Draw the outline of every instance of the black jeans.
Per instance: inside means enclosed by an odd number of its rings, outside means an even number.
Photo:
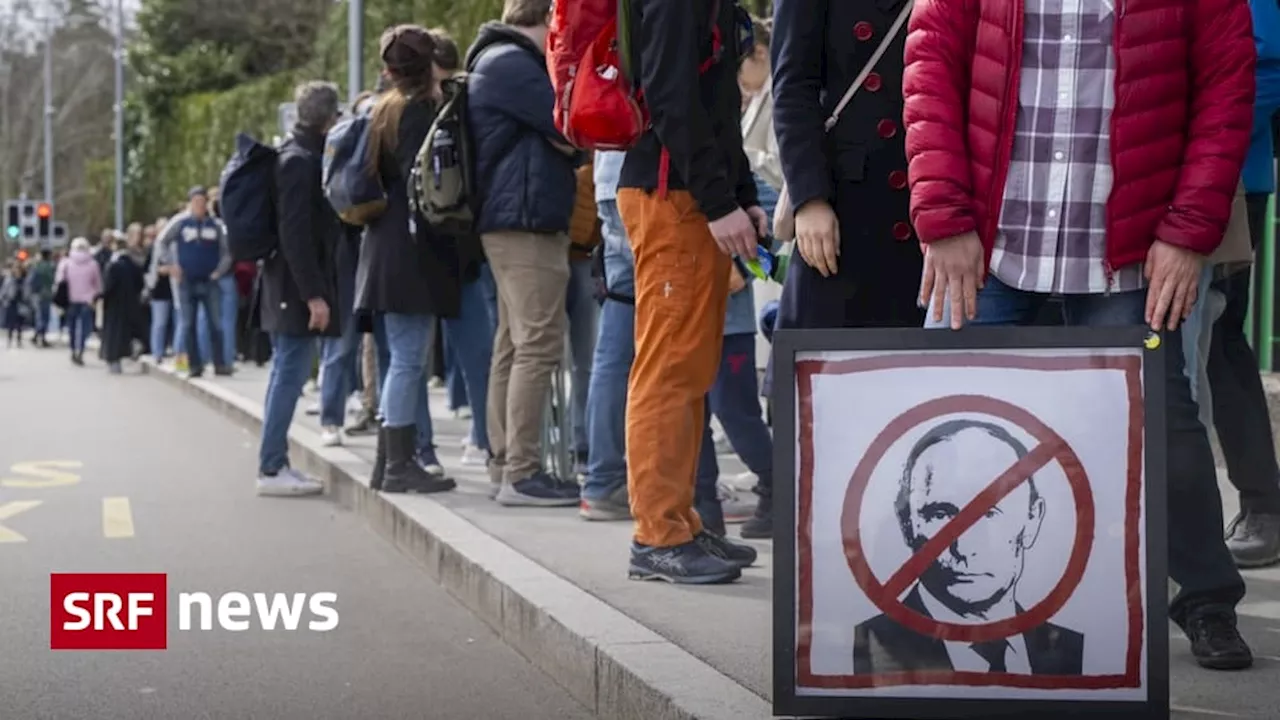
[[[1242,510],[1264,513],[1280,513],[1280,479],[1269,412],[1260,377],[1256,356],[1245,335],[1245,326],[1250,300],[1250,270],[1246,269],[1213,283],[1213,287],[1224,294],[1226,301],[1224,313],[1214,324],[1207,369],[1212,397],[1214,423],[1231,482],[1239,492]],[[1255,250],[1265,232],[1267,194],[1247,195],[1250,232]]]

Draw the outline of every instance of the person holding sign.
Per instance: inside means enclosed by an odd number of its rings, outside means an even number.
[[[984,625],[1007,621],[1026,611],[1016,596],[1029,551],[1035,545],[1047,509],[1033,476],[1009,493],[931,563],[904,599],[903,606],[922,616],[953,624]],[[990,422],[974,420],[949,420],[930,428],[912,447],[902,472],[894,508],[907,546],[915,554],[995,477],[1028,455],[1028,449],[1005,428]],[[1081,633],[1047,622],[1022,633],[980,642],[946,641],[920,634],[881,614],[859,624],[855,630],[854,665],[856,675],[902,671],[946,670],[1024,674],[1077,675],[1082,674],[1084,638]]]
[[[1211,449],[1185,376],[1179,325],[1192,309],[1204,259],[1222,242],[1248,146],[1253,116],[1255,50],[1246,0],[1084,0],[1067,4],[1035,2],[1014,6],[1011,0],[917,0],[905,47],[904,114],[913,224],[926,251],[920,302],[931,306],[926,326],[958,329],[966,323],[1015,325],[1031,322],[1048,297],[1061,294],[1068,325],[1146,325],[1162,333],[1166,370],[1170,575],[1180,585],[1169,615],[1188,635],[1196,661],[1208,669],[1240,669],[1252,665],[1251,651],[1237,630],[1235,608],[1246,590],[1222,537],[1222,510]]]

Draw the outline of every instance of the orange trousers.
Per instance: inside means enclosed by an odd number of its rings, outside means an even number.
[[[626,432],[629,498],[635,522],[635,540],[642,545],[668,547],[688,543],[703,527],[694,507],[695,476],[702,437],[706,395],[714,384],[720,361],[731,259],[719,251],[694,198],[686,191],[670,191],[665,199],[639,189],[619,189],[617,204],[635,255],[635,356],[629,379]]]

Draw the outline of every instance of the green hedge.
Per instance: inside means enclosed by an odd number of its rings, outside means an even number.
[[[237,132],[247,132],[265,141],[278,133],[278,105],[291,99],[293,87],[301,80],[323,79],[338,83],[345,90],[347,83],[347,4],[336,4],[329,22],[318,35],[311,60],[298,69],[262,79],[222,92],[185,96],[167,108],[142,108],[134,97],[128,106],[127,210],[131,218],[147,219],[170,213],[192,184],[213,184],[230,153]],[[365,0],[365,87],[372,87],[379,71],[377,40],[385,27],[401,23],[417,23],[431,27],[446,26],[465,52],[480,23],[500,16],[502,0]]]

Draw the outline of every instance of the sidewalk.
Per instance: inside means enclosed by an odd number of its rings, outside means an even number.
[[[504,508],[487,499],[488,481],[483,469],[460,465],[461,443],[470,425],[448,412],[442,390],[430,392],[436,440],[441,461],[460,484],[457,492],[431,496],[383,496],[367,489],[375,442],[370,438],[349,438],[345,448],[320,448],[317,419],[302,412],[313,396],[302,399],[291,434],[293,462],[325,480],[335,500],[367,518],[373,526],[422,563],[458,598],[601,717],[611,720],[701,719],[748,720],[771,717],[771,546],[756,542],[761,561],[735,585],[699,588],[629,581],[626,577],[630,523],[584,523],[573,509]],[[1241,624],[1258,657],[1257,669],[1243,674],[1210,673],[1194,666],[1181,633],[1171,627],[1174,717],[1272,717],[1280,698],[1273,671],[1280,666],[1280,569],[1249,572],[1249,596],[1241,609]],[[235,376],[188,381],[173,374],[170,366],[146,368],[156,377],[180,387],[257,431],[266,381],[266,369],[242,365]],[[734,457],[721,456],[722,473],[729,476],[743,470]],[[1236,493],[1223,492],[1228,516],[1236,512]],[[238,481],[248,493],[254,478],[243,478]]]

